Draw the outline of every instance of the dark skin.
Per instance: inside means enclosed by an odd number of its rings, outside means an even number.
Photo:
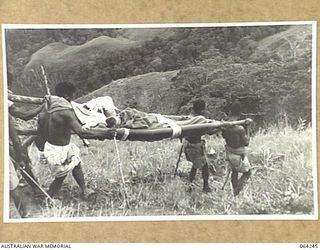
[[[31,119],[40,113],[43,108],[44,108],[44,104],[43,104],[36,108],[27,110],[23,109],[22,108],[17,106],[14,104],[9,107],[9,112],[13,117],[21,119],[25,121],[27,121]],[[11,89],[13,85],[13,80],[11,74],[10,75],[9,73],[10,77],[8,75],[8,83],[7,81],[8,87],[8,93],[12,93]]]
[[[24,110],[18,106],[12,105],[9,109],[9,113],[13,116],[17,118],[19,118],[25,121],[27,121],[31,119],[41,112],[42,108],[43,110],[44,105],[42,105],[34,109],[28,110]]]
[[[19,138],[15,128],[15,122],[13,117],[9,114],[9,134],[16,156],[16,161],[22,165],[24,165],[23,158],[26,162],[27,159],[25,159],[26,157],[23,152],[23,148],[22,148],[20,139]]]
[[[50,144],[60,146],[64,146],[69,144],[71,139],[71,132],[73,131],[78,134],[80,138],[90,139],[94,139],[105,140],[108,136],[112,136],[116,133],[114,129],[101,129],[97,128],[93,129],[83,129],[76,116],[73,110],[69,109],[70,110],[63,110],[55,112],[50,115],[46,113],[41,113],[39,117],[40,132],[41,136],[45,138]],[[49,127],[49,122],[51,122],[50,130]]]
[[[238,125],[234,125],[236,126],[226,127],[226,128],[222,133],[227,145],[232,148],[236,148],[245,147],[249,145],[249,140],[248,131],[247,127],[245,127]],[[250,178],[251,173],[250,169],[248,172],[243,173],[239,180],[239,177],[238,179],[239,173],[239,172],[233,169],[232,168],[231,179],[231,180],[235,196],[239,194],[239,193],[243,188],[247,180]],[[235,121],[240,119],[240,115],[231,115],[229,121]],[[243,160],[244,156],[242,156]]]
[[[37,115],[43,109],[43,105],[42,105],[35,109],[27,110],[23,110],[22,108],[18,107],[14,104],[9,107],[9,114],[14,117],[22,119],[26,121],[31,119]],[[21,155],[23,158],[25,164],[24,168],[27,173],[33,180],[37,182],[37,181],[31,169],[30,164],[30,160],[26,151],[27,151],[26,148],[28,147],[23,148],[19,138],[19,144],[21,148]],[[38,188],[30,178],[23,172],[22,171],[22,175],[27,182],[32,188],[35,194],[36,195],[40,194],[40,190]],[[10,154],[13,158],[17,160],[18,155],[16,149],[12,150],[10,147]],[[11,116],[10,120],[14,120]]]
[[[21,156],[23,159],[25,166],[24,164],[24,168],[25,172],[29,175],[27,175],[23,172],[22,171],[22,175],[27,182],[32,188],[36,196],[42,193],[39,188],[35,185],[34,181],[37,182],[37,180],[34,175],[31,169],[30,164],[30,160],[27,153],[27,147],[31,144],[34,139],[34,137],[30,137],[27,142],[23,147],[18,137],[19,141],[18,145],[21,147]],[[16,118],[23,119],[21,120],[27,121],[33,118],[37,115],[43,110],[44,106],[44,104],[39,106],[36,108],[27,110],[17,106],[13,103],[9,108],[8,110],[10,115]],[[17,149],[12,149],[10,146],[10,156],[14,158],[15,160],[19,161],[18,157],[19,153],[17,153]],[[12,87],[12,81],[8,81],[8,88]],[[30,176],[33,180],[32,180],[28,177]],[[12,124],[15,124],[14,120]],[[10,89],[9,92],[11,92]]]
[[[222,135],[224,138],[228,146],[232,147],[233,148],[237,148],[250,145],[249,144],[249,138],[247,135],[246,129],[242,126],[236,125],[234,126],[229,128],[223,131]]]
[[[50,114],[44,112],[39,115],[39,131],[43,141],[39,144],[44,144],[46,140],[53,145],[60,146],[64,146],[69,144],[71,139],[71,132],[73,131],[78,134],[80,138],[91,139],[97,139],[104,140],[106,137],[115,135],[115,129],[83,129],[76,116],[72,109],[67,109],[54,112]],[[74,168],[72,172],[73,176],[80,188],[82,193],[82,197],[85,199],[89,196],[89,191],[86,187],[81,166],[80,164]],[[55,178],[49,188],[49,195],[55,195],[61,188],[63,182],[66,176]],[[62,96],[69,101],[71,100],[71,96]],[[43,145],[38,145],[39,149],[43,148]]]
[[[209,187],[209,170],[208,163],[207,163],[201,167],[203,182],[203,191],[206,192],[211,192],[211,190]],[[187,137],[186,140],[190,143],[194,144],[199,143],[202,141],[202,137],[198,135],[194,135],[194,136]],[[189,181],[192,182],[195,178],[197,172],[197,168],[194,166],[192,166],[189,176]],[[205,111],[205,107],[202,109],[194,110],[194,115],[198,116],[200,115],[204,115]]]
[[[15,151],[17,163],[19,167],[24,168],[25,168],[25,164],[23,160],[23,151],[22,149],[20,140],[17,133],[15,129],[15,122],[12,116],[10,114],[9,116],[9,133],[10,139],[13,145],[13,147]],[[23,198],[22,191],[20,187],[16,187],[14,190],[10,190],[10,195],[12,198],[16,207],[19,212],[20,216],[23,218],[28,216],[26,205],[26,203]]]
[[[200,143],[201,141],[201,139],[202,137],[198,135],[194,135],[194,136],[187,137],[186,140],[191,143]],[[199,116],[201,115],[203,116],[205,112],[205,108],[198,110],[194,110],[194,114],[195,116]]]

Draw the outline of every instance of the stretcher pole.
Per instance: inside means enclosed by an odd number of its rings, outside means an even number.
[[[119,170],[121,177],[122,184],[124,192],[125,202],[128,209],[130,208],[129,202],[128,199],[127,191],[126,189],[124,177],[122,167],[122,163],[121,161],[119,152],[117,143],[116,138],[116,133],[113,138],[114,143],[116,151],[118,163]]]
[[[178,169],[182,154],[184,146],[183,145],[182,143],[180,150],[178,158],[174,171],[174,177],[176,177],[178,173]]]
[[[55,206],[57,205],[53,198],[35,181],[22,167],[19,167],[19,170],[23,172],[41,191]]]

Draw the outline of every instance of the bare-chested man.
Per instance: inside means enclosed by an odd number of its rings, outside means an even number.
[[[43,109],[44,105],[41,105],[35,108],[27,109],[16,105],[13,101],[8,100],[8,108],[9,114],[13,123],[15,123],[14,118],[18,118],[27,121],[35,117]],[[21,172],[21,174],[27,182],[32,188],[35,196],[36,196],[42,193],[34,182],[38,182],[32,171],[31,165],[30,164],[30,160],[27,151],[28,142],[26,145],[22,146],[20,140],[19,142],[22,150],[21,155],[24,161],[24,172]],[[11,142],[9,149],[10,151],[10,155],[15,165],[18,161],[17,150],[15,150]],[[8,72],[7,78],[8,90],[8,94],[12,94],[11,90],[10,90],[13,86],[14,79],[12,74]],[[34,140],[27,140],[31,142]],[[16,166],[17,169],[20,166]],[[33,139],[33,137],[29,139]]]
[[[80,151],[76,145],[70,142],[71,138],[71,131],[73,131],[82,138],[91,139],[98,139],[103,140],[108,136],[113,136],[115,132],[111,129],[83,129],[76,116],[70,102],[75,91],[75,87],[71,83],[65,82],[60,82],[55,88],[56,96],[51,96],[47,97],[47,109],[39,115],[38,130],[41,136],[37,143],[38,148],[43,151],[46,158],[52,174],[55,179],[51,184],[48,191],[49,195],[54,196],[60,189],[64,180],[70,171],[81,190],[81,197],[86,200],[93,191],[86,187],[84,177],[81,166]]]
[[[15,159],[13,159],[10,155],[9,166],[9,175],[10,196],[13,200],[16,207],[21,217],[24,218],[28,217],[28,215],[26,203],[25,199],[24,199],[22,191],[18,184],[19,180],[14,166],[14,162],[16,163],[15,165],[17,168],[21,168],[25,169],[26,164],[25,164],[23,155],[23,151],[21,146],[21,142],[16,131],[15,126],[15,121],[13,117],[9,114],[9,135],[10,141],[12,144],[12,149],[15,153]]]
[[[192,167],[189,176],[189,180],[191,184],[194,180],[198,169],[201,169],[202,173],[203,183],[203,191],[207,193],[212,191],[209,185],[209,169],[206,154],[205,143],[206,143],[202,136],[196,135],[185,138],[184,143],[184,150],[186,157],[188,161],[192,162]],[[193,115],[198,116],[203,116],[206,108],[206,104],[204,100],[196,100],[193,104]]]
[[[247,126],[236,125],[236,126],[227,127],[223,130],[222,135],[224,137],[226,144],[225,146],[226,150],[226,159],[232,172],[231,175],[231,180],[234,194],[236,197],[243,188],[247,181],[250,177],[251,173],[250,169],[251,167],[247,157],[246,148],[249,144],[248,130]],[[228,121],[233,121],[240,120],[241,110],[241,106],[240,102],[236,101],[231,105],[230,111],[231,111]],[[239,173],[242,173],[242,177],[238,178]]]

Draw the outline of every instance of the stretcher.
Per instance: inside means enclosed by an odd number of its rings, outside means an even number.
[[[208,119],[201,117],[196,117],[190,118],[190,122],[184,117],[186,116],[181,116],[184,119],[179,119],[180,116],[165,116],[168,119],[173,121],[177,125],[173,126],[169,124],[167,127],[145,128],[131,128],[125,127],[115,128],[116,132],[116,139],[120,140],[139,141],[149,141],[147,142],[157,141],[165,139],[170,139],[187,137],[197,135],[201,136],[207,134],[211,135],[216,133],[220,129],[227,126],[242,125],[248,125],[252,123],[252,119],[247,119],[236,121],[220,121]],[[41,104],[44,102],[44,98],[40,98],[20,96],[12,94],[8,95],[9,100],[16,102],[28,103],[33,104]],[[18,128],[17,130],[18,134],[23,135],[37,135],[37,129],[22,129]],[[105,139],[114,139],[111,135]],[[112,128],[97,128],[106,130]]]

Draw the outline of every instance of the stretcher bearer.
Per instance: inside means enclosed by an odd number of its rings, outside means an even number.
[[[15,121],[13,117],[9,114],[9,133],[10,141],[12,144],[13,149],[15,153],[16,158],[14,160],[11,156],[10,158],[9,165],[9,176],[10,196],[13,200],[16,207],[21,217],[24,218],[29,217],[29,214],[28,214],[26,202],[23,195],[21,187],[19,187],[19,180],[14,166],[14,162],[16,163],[15,165],[20,168],[25,168],[26,164],[23,160],[23,152],[20,141],[15,128]]]
[[[231,170],[231,180],[234,194],[236,197],[243,188],[251,175],[251,166],[247,156],[246,148],[249,144],[249,135],[248,126],[236,125],[234,126],[226,127],[222,133],[223,138],[225,139],[226,159]],[[240,120],[241,112],[241,104],[239,101],[235,101],[230,108],[230,115],[227,121],[235,121]],[[239,174],[243,175],[239,178]]]
[[[203,183],[203,192],[210,192],[212,191],[209,185],[209,169],[206,154],[206,149],[205,140],[201,136],[197,135],[193,135],[184,139],[183,144],[185,154],[188,161],[192,162],[192,167],[189,176],[189,180],[191,184],[194,180],[197,172],[197,169],[201,169],[202,173]],[[196,100],[193,104],[193,116],[203,116],[206,108],[206,103],[202,100]]]
[[[8,100],[8,110],[11,117],[10,119],[15,123],[14,117],[17,118],[27,121],[33,118],[39,114],[43,108],[45,106],[41,105],[35,108],[26,110],[26,109],[15,105],[12,101]],[[41,194],[41,192],[35,184],[29,177],[30,176],[33,180],[37,182],[37,180],[34,175],[31,168],[30,161],[27,151],[27,150],[28,149],[23,147],[21,153],[24,160],[24,165],[25,163],[24,169],[27,174],[27,175],[23,172],[21,172],[22,175],[27,182],[32,188],[35,196],[37,196]],[[18,156],[16,154],[16,149],[15,151],[11,142],[9,149],[10,149],[10,156],[12,159],[15,164],[17,161]],[[10,90],[12,86],[13,82],[13,78],[12,74],[8,72],[7,81],[9,90],[7,92],[12,93]],[[18,166],[15,167],[18,168]]]
[[[84,129],[77,118],[70,102],[75,91],[75,87],[70,82],[61,82],[55,86],[55,95],[49,96],[46,99],[46,109],[40,113],[38,123],[38,131],[40,136],[37,140],[37,147],[42,150],[54,179],[49,188],[48,194],[53,197],[60,190],[64,180],[70,172],[81,189],[81,197],[86,200],[91,193],[94,191],[86,187],[82,169],[79,148],[74,144],[70,142],[71,138],[71,131],[73,131],[81,137],[79,138],[92,139],[98,139],[103,140],[108,137],[114,136],[115,130],[111,129]]]

